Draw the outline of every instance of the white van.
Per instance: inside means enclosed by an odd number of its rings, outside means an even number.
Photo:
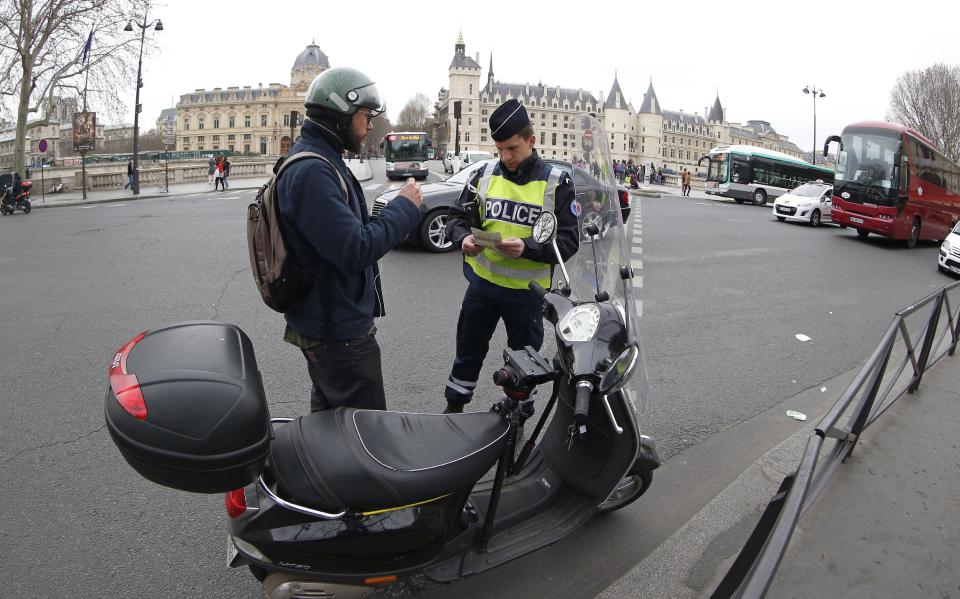
[[[468,166],[477,162],[489,160],[493,158],[492,154],[488,152],[476,151],[465,151],[453,160],[453,169],[451,172],[455,173]]]
[[[442,159],[444,171],[453,173],[454,151],[446,151],[444,154]]]

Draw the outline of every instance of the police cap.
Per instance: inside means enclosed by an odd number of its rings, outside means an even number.
[[[491,135],[495,141],[503,141],[515,135],[523,130],[530,123],[528,115],[523,105],[519,103],[516,99],[510,99],[499,106],[491,115],[489,120]]]

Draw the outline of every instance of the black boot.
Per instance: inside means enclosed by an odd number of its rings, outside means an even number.
[[[456,404],[448,402],[447,407],[443,410],[442,414],[448,414],[463,413],[463,404]]]

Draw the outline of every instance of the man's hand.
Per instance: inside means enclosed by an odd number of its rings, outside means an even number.
[[[485,249],[475,243],[475,237],[471,234],[464,238],[461,247],[463,253],[467,256],[475,256],[481,253]]]
[[[521,255],[525,247],[523,240],[515,237],[511,237],[496,243],[495,248],[501,253],[512,258],[519,258]]]
[[[418,183],[412,178],[408,178],[404,186],[398,194],[412,201],[416,207],[420,209],[422,202],[421,185]]]

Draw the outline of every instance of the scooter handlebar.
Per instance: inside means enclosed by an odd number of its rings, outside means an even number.
[[[543,287],[536,281],[530,281],[528,285],[529,288],[538,295],[539,298],[542,299],[550,292]]]

